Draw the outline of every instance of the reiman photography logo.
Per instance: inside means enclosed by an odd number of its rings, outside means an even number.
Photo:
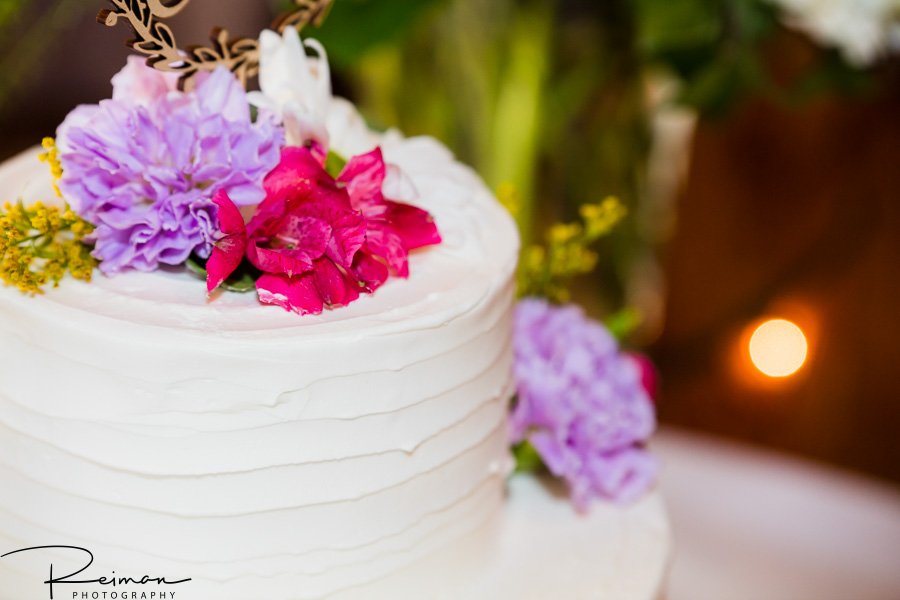
[[[49,545],[18,549],[2,555],[0,560],[11,556],[44,551],[53,551],[73,554],[73,560],[83,560],[83,567],[63,575],[56,570],[52,561],[49,564],[49,578],[42,583],[48,586],[50,600],[55,600],[55,595],[68,586],[75,586],[71,596],[64,595],[59,598],[99,600],[175,600],[176,592],[169,587],[190,582],[191,578],[171,580],[166,577],[147,574],[139,575],[118,575],[114,570],[110,574],[92,578],[88,571],[94,562],[94,554],[84,547],[61,545]],[[104,591],[97,591],[96,587],[102,587]],[[87,586],[95,586],[89,592]],[[140,586],[140,591],[133,589]]]

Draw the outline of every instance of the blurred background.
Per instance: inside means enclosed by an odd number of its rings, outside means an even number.
[[[693,505],[704,473],[720,472],[719,493],[734,463],[679,462],[683,457],[722,454],[682,432],[704,432],[855,472],[894,488],[900,480],[900,64],[900,0],[338,0],[322,30],[308,31],[329,49],[337,91],[357,102],[372,126],[438,137],[478,170],[503,199],[515,203],[525,243],[541,242],[549,223],[576,219],[579,205],[615,195],[630,209],[626,223],[600,245],[601,269],[577,281],[574,297],[599,318],[625,320],[625,345],[649,355],[660,371],[659,413],[672,434],[662,437],[677,476],[691,484],[667,490],[677,522]],[[94,23],[101,0],[0,0],[0,158],[7,158],[49,136],[73,106],[110,96],[109,80],[127,56],[125,29],[107,29]],[[203,43],[212,24],[252,37],[286,6],[280,2],[195,0],[172,24],[181,42]],[[672,598],[727,598],[676,575]],[[731,494],[769,495],[773,482],[742,488],[736,478]],[[815,598],[839,597],[817,561],[811,571],[826,591]],[[778,474],[781,483],[811,477],[803,469]],[[812,506],[834,492],[810,484]],[[890,496],[889,523],[899,525],[895,496]],[[709,568],[699,561],[693,565],[708,583]],[[887,583],[881,594],[848,596],[890,598]],[[839,511],[828,514],[831,523],[845,520]],[[682,536],[683,556],[692,556]]]

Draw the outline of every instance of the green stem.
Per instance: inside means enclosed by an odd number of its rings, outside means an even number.
[[[21,240],[14,245],[19,246],[38,240],[46,235],[42,233],[25,238]]]

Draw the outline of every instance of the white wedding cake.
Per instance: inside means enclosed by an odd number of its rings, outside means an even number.
[[[0,290],[0,600],[55,598],[182,598],[189,600],[291,600],[322,598],[589,598],[601,600],[653,600],[659,591],[668,554],[668,529],[660,499],[653,493],[629,509],[602,505],[588,516],[578,515],[558,492],[530,477],[508,480],[513,468],[507,421],[512,394],[512,321],[519,240],[513,221],[481,181],[435,140],[371,132],[350,103],[329,96],[319,106],[303,106],[292,130],[284,113],[288,137],[312,135],[327,140],[329,152],[350,158],[380,148],[388,168],[383,193],[427,213],[440,232],[440,243],[409,255],[408,277],[393,277],[337,308],[300,316],[259,303],[265,294],[203,293],[203,284],[183,269],[168,265],[95,276],[90,283],[69,279],[39,295],[26,295],[9,286]],[[33,149],[0,166],[0,195],[26,203],[54,198],[53,181]],[[74,129],[87,123],[100,132],[96,114],[79,113],[61,128],[61,151],[75,153]],[[88,170],[82,178],[62,180],[63,190],[98,188]],[[277,114],[291,109],[271,93],[257,104]],[[282,306],[296,302],[274,290],[266,297]],[[335,235],[315,264],[344,241]],[[358,267],[334,258],[343,277]],[[271,245],[283,255],[296,247]],[[221,234],[212,245],[227,251]]]
[[[442,227],[443,244],[414,258],[409,280],[390,282],[376,293],[340,310],[303,318],[257,303],[255,297],[233,294],[208,305],[195,280],[182,274],[128,274],[87,283],[71,281],[35,299],[10,288],[0,289],[0,483],[0,532],[6,547],[45,541],[88,544],[97,556],[117,561],[118,572],[133,572],[129,566],[193,578],[194,598],[311,598],[376,579],[484,525],[498,514],[509,469],[505,420],[511,389],[511,313],[518,240],[513,223],[476,177],[434,141],[391,139],[382,144],[388,159],[402,167]],[[50,198],[49,178],[32,151],[2,167],[0,190]]]
[[[192,579],[164,591],[193,600],[288,600],[325,597],[342,590],[346,598],[379,598],[472,597],[452,590],[479,585],[489,592],[479,598],[551,598],[547,589],[529,597],[529,574],[505,563],[496,571],[472,562],[470,553],[502,548],[524,562],[542,560],[551,572],[561,550],[548,551],[544,544],[582,535],[583,566],[592,569],[566,580],[576,599],[653,600],[662,580],[669,538],[661,505],[655,496],[632,509],[604,507],[583,524],[564,499],[531,499],[547,492],[521,481],[517,501],[547,504],[517,508],[559,521],[510,523],[504,512],[504,482],[510,470],[505,421],[510,390],[512,275],[518,243],[512,223],[477,178],[431,139],[393,140],[386,154],[404,168],[443,227],[446,243],[414,259],[413,274],[342,310],[304,319],[257,304],[252,296],[228,295],[209,305],[184,274],[129,274],[87,282],[68,281],[36,299],[0,287],[0,551],[55,544],[86,547],[95,555],[94,578],[111,574]],[[0,559],[0,600],[37,600],[47,597],[46,572],[51,561],[65,574],[84,566],[82,552],[59,549]],[[50,198],[49,177],[32,150],[0,167],[0,190],[28,198]],[[523,537],[535,545],[528,550],[505,540],[503,534]],[[84,588],[112,593],[108,585]],[[67,599],[72,586],[57,585]]]

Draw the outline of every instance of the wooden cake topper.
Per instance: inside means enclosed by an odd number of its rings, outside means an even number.
[[[179,87],[184,90],[190,89],[197,74],[223,66],[235,74],[245,87],[249,79],[259,73],[259,49],[257,40],[244,38],[230,39],[229,33],[221,28],[214,29],[211,35],[212,45],[208,47],[194,46],[183,50],[178,47],[174,34],[164,21],[182,11],[191,0],[109,0],[114,8],[102,10],[98,16],[98,22],[112,28],[122,19],[126,19],[137,37],[127,43],[134,50],[148,57],[148,65],[160,71],[172,72],[180,74]],[[290,26],[300,30],[310,24],[321,25],[333,0],[292,0],[297,7],[275,21],[272,28],[281,33]]]

